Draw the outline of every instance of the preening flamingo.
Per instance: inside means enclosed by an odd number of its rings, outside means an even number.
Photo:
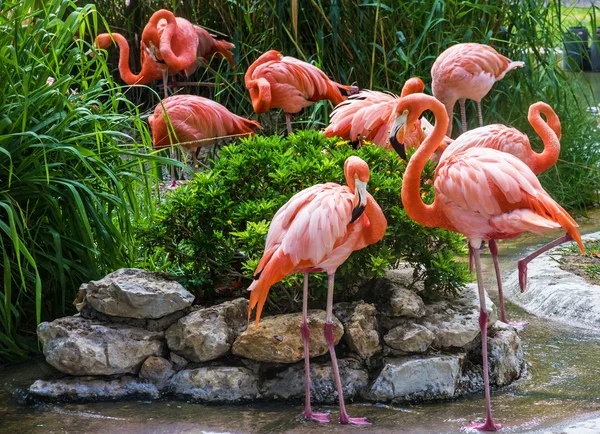
[[[308,272],[326,272],[328,276],[328,289],[325,334],[329,349],[340,405],[340,422],[344,424],[367,425],[366,418],[349,418],[345,408],[342,388],[334,346],[332,315],[335,270],[355,251],[377,242],[384,236],[387,226],[387,221],[379,206],[367,191],[367,184],[369,180],[369,167],[361,158],[353,156],[346,160],[344,170],[347,186],[330,183],[314,185],[294,195],[274,216],[267,236],[265,251],[259,263],[250,287],[249,320],[252,309],[256,306],[256,327],[259,321],[270,287],[288,275],[300,272],[304,273],[303,310],[303,320],[301,328],[304,344],[306,388],[306,403],[303,415],[306,419],[321,422],[329,422],[327,414],[312,412],[310,401],[309,330],[307,322]]]
[[[162,9],[152,15],[142,33],[142,47],[153,60],[161,65],[165,96],[167,96],[166,83],[167,72],[180,71],[194,71],[198,65],[198,57],[204,60],[213,55],[226,57],[233,69],[235,67],[233,56],[230,50],[236,47],[232,44],[223,40],[219,40],[204,29],[183,18],[177,17],[170,11]]]
[[[528,137],[516,129],[499,124],[495,124],[477,128],[464,133],[451,145],[447,148],[442,157],[442,161],[474,147],[494,149],[511,154],[523,161],[536,175],[546,170],[555,164],[559,156],[560,150],[561,125],[558,117],[552,108],[544,102],[538,102],[530,106],[528,113],[528,120],[544,143],[544,149],[542,153],[536,153],[531,147]],[[498,250],[494,239],[489,239],[489,245],[493,260],[497,279],[500,304],[501,320],[507,323],[504,301],[502,283],[497,254]],[[542,247],[538,253],[519,261],[519,279],[523,291],[526,278],[526,264],[532,259],[548,248]],[[472,251],[469,247],[469,262],[471,265]],[[542,119],[541,114],[545,114],[546,122]],[[564,241],[573,240],[568,236]]]
[[[479,125],[483,126],[483,121],[481,109],[481,99],[488,93],[495,82],[502,79],[506,73],[516,68],[524,67],[524,62],[518,61],[512,61],[499,53],[488,45],[475,43],[461,43],[453,46],[444,51],[435,61],[431,70],[433,95],[445,105],[450,121],[445,135],[451,136],[454,105],[458,99],[460,105],[463,134],[466,130],[467,125],[465,107],[465,99],[471,99],[477,102]]]
[[[544,191],[535,175],[527,165],[511,154],[488,148],[471,148],[457,154],[442,158],[435,171],[434,183],[435,199],[431,206],[423,203],[420,193],[420,175],[428,159],[437,147],[448,125],[448,116],[444,106],[435,98],[422,94],[408,95],[399,104],[392,134],[416,121],[425,110],[431,110],[435,116],[434,130],[412,157],[407,166],[402,185],[402,201],[407,215],[418,223],[430,227],[439,227],[461,233],[467,237],[474,253],[480,305],[480,315],[479,322],[481,330],[485,397],[486,401],[486,422],[474,427],[480,430],[496,430],[501,427],[493,422],[490,397],[487,346],[487,328],[488,320],[482,276],[479,249],[483,240],[512,238],[526,231],[537,233],[561,227],[577,242],[583,253],[583,247],[576,223],[567,212]],[[460,146],[461,135],[452,146]]]
[[[257,128],[261,128],[259,123],[236,115],[217,102],[196,95],[175,95],[165,99],[157,105],[152,116],[148,118],[152,132],[154,149],[159,149],[179,144],[185,150],[192,153],[193,166],[196,166],[197,153],[199,148],[212,145],[221,139],[234,136],[241,137],[249,135]],[[172,188],[176,187],[175,172],[173,165],[171,169]]]
[[[273,108],[282,108],[286,114],[286,121],[288,133],[292,133],[291,124],[291,114],[296,113],[320,100],[328,99],[335,105],[339,104],[349,96],[357,93],[359,89],[355,86],[343,85],[329,79],[324,72],[313,65],[289,56],[284,56],[276,50],[270,50],[259,57],[248,69],[245,75],[245,84],[250,93],[254,110],[257,114],[264,113]]]

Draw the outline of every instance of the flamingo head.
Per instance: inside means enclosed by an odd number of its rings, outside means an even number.
[[[419,102],[421,100],[414,98],[418,95],[424,95],[422,94],[415,94],[414,96],[410,95],[400,98],[400,99],[394,113],[395,119],[389,133],[389,142],[400,157],[406,160],[406,152],[404,144],[404,138],[409,133],[411,128],[421,119],[424,109]]]
[[[419,93],[423,93],[425,86],[423,82],[420,78],[416,77],[412,77],[406,81],[402,89],[401,96],[402,98],[410,94]]]
[[[354,207],[352,211],[352,217],[350,223],[356,221],[364,211],[367,204],[367,186],[370,176],[369,168],[366,162],[357,156],[351,156],[346,161],[344,167],[344,171],[348,185],[355,194],[354,203]]]
[[[99,49],[106,49],[113,43],[113,39],[109,33],[104,33],[97,36],[94,43],[94,48]]]

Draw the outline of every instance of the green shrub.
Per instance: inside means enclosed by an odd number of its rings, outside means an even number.
[[[73,311],[72,301],[80,284],[132,262],[132,220],[151,204],[149,171],[144,167],[145,162],[161,160],[142,155],[149,143],[149,135],[135,108],[115,88],[105,63],[100,57],[89,58],[89,43],[77,37],[93,30],[97,17],[92,5],[76,9],[69,1],[36,2],[32,1],[4,1],[0,18],[0,258],[0,361],[23,356],[30,350],[36,350],[35,324]],[[137,131],[138,141],[131,137],[132,131]],[[52,76],[54,83],[46,82]]]
[[[153,217],[140,228],[143,246],[142,257],[153,257],[153,267],[181,275],[187,286],[205,290],[203,295],[204,301],[212,297],[211,289],[231,280],[241,281],[243,287],[248,287],[263,250],[269,223],[278,209],[293,195],[303,189],[318,183],[333,182],[344,184],[343,165],[347,157],[356,153],[370,165],[371,173],[368,189],[380,205],[388,220],[388,232],[382,241],[354,253],[336,272],[337,287],[348,290],[382,274],[399,260],[406,260],[418,267],[420,279],[424,280],[428,289],[456,294],[466,278],[465,266],[454,261],[451,257],[465,248],[461,236],[438,229],[425,228],[409,220],[401,206],[400,193],[405,164],[395,153],[375,146],[364,146],[355,152],[345,141],[327,139],[320,133],[313,131],[301,131],[286,138],[258,136],[221,148],[219,160],[214,162],[211,169],[198,174],[187,186],[174,191]],[[294,307],[301,287],[301,275],[296,275],[275,288],[272,299],[282,301],[278,308]],[[324,302],[326,280],[323,274],[311,278],[311,288],[320,288],[315,293],[320,302]],[[423,187],[423,194],[430,199],[432,187],[426,183]],[[428,166],[426,176],[432,177],[432,167]],[[147,260],[141,265],[148,266]]]

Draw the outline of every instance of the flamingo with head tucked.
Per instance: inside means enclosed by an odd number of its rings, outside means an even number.
[[[320,100],[331,100],[335,106],[342,102],[350,95],[356,94],[359,89],[355,86],[343,85],[329,79],[323,71],[313,65],[289,56],[284,56],[276,50],[270,50],[262,55],[250,65],[245,75],[245,84],[250,93],[255,113],[264,113],[273,108],[282,108],[286,114],[286,122],[288,133],[292,133],[291,122],[291,114],[296,113]]]
[[[477,102],[479,125],[484,125],[481,110],[481,99],[488,93],[495,82],[502,79],[506,73],[516,68],[524,67],[524,62],[518,61],[512,61],[499,53],[488,45],[475,43],[461,43],[453,46],[444,51],[435,61],[431,70],[433,95],[444,104],[450,121],[446,134],[451,137],[453,112],[455,103],[459,101],[461,112],[462,132],[465,133],[467,125],[465,107],[465,99],[471,99]]]
[[[483,240],[511,238],[527,231],[537,233],[561,227],[577,242],[583,253],[583,247],[576,223],[567,212],[544,191],[535,175],[527,165],[511,154],[488,148],[470,148],[450,156],[443,156],[435,171],[434,181],[435,201],[430,205],[423,203],[420,192],[420,175],[428,159],[443,138],[448,124],[448,115],[443,104],[434,98],[423,94],[416,94],[405,97],[397,107],[397,115],[392,134],[416,121],[425,110],[431,110],[435,116],[434,130],[412,157],[407,166],[402,185],[402,202],[407,215],[418,223],[430,227],[438,227],[461,233],[467,237],[474,253],[480,305],[479,323],[481,328],[484,384],[486,404],[486,419],[484,424],[474,425],[476,429],[494,431],[500,428],[492,419],[487,350],[487,330],[488,318],[481,270],[479,249]],[[458,136],[452,146],[460,146],[462,136]]]
[[[304,344],[306,391],[306,401],[303,415],[306,419],[321,422],[329,422],[328,414],[312,412],[310,402],[309,331],[307,322],[308,272],[326,272],[328,276],[328,287],[325,334],[329,349],[340,405],[340,424],[368,425],[366,418],[349,418],[345,408],[342,388],[334,345],[335,341],[333,332],[332,311],[335,270],[354,252],[378,241],[386,234],[387,221],[379,206],[367,191],[367,184],[369,180],[369,167],[361,158],[353,156],[345,160],[344,171],[347,187],[333,183],[319,184],[308,188],[294,195],[276,214],[271,223],[267,237],[265,250],[254,275],[254,280],[250,287],[249,320],[252,309],[256,306],[256,327],[259,321],[270,287],[288,275],[296,273],[304,273],[303,320],[301,328]]]

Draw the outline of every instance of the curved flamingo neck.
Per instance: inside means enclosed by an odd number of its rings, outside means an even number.
[[[145,72],[144,69],[144,65],[142,65],[142,71],[136,75],[131,71],[129,63],[130,47],[125,37],[118,33],[112,33],[112,37],[119,47],[119,61],[118,66],[120,74],[122,80],[129,85],[138,84],[143,80]]]
[[[344,174],[346,181],[346,183],[352,193],[355,193],[355,181],[354,174],[355,172],[350,164],[346,164],[344,168]]]
[[[369,227],[363,230],[363,240],[366,246],[367,245],[375,243],[382,239],[385,234],[387,227],[387,221],[381,209],[372,196],[368,193],[367,198],[367,204],[364,211],[370,223]]]
[[[537,153],[532,150],[532,154],[533,158],[532,167],[533,172],[537,174],[543,172],[555,164],[558,159],[560,152],[560,141],[561,131],[560,120],[552,108],[544,103],[538,103],[531,106],[528,113],[528,119],[535,131],[540,137],[544,144],[544,149],[541,153]],[[542,119],[541,114],[546,115],[547,123]]]
[[[149,23],[156,27],[160,19],[164,19],[168,22],[160,39],[160,54],[171,70],[181,70],[186,69],[196,62],[197,47],[198,43],[195,41],[195,46],[191,46],[194,42],[179,39],[173,42],[173,39],[178,29],[177,19],[173,13],[167,10],[160,10],[153,15]],[[175,45],[181,46],[181,54],[177,55],[173,49],[180,49]],[[191,25],[191,23],[181,20],[183,23]],[[156,17],[155,21],[151,20]]]
[[[420,190],[420,177],[425,165],[431,156],[438,148],[444,138],[448,123],[448,117],[445,107],[436,98],[423,94],[406,96],[418,104],[412,104],[413,110],[418,106],[416,110],[421,113],[428,109],[432,111],[435,117],[434,129],[417,150],[410,160],[406,169],[403,180],[401,193],[403,206],[408,216],[422,225],[430,227],[440,227],[450,229],[445,216],[441,213],[437,196],[431,205],[425,204],[422,200]]]

